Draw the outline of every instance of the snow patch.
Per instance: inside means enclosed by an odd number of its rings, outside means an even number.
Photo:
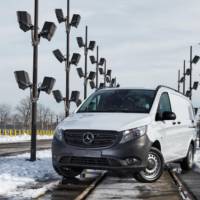
[[[27,161],[30,155],[28,153],[15,156],[5,157],[0,158],[0,196],[13,197],[10,199],[20,199],[17,197],[22,197],[21,199],[26,198],[35,198],[41,195],[55,186],[58,183],[54,181],[61,179],[55,172],[52,166],[51,155],[51,150],[46,150],[44,151],[38,151],[37,156],[38,160],[34,162]],[[36,188],[38,183],[42,184],[40,188]]]
[[[0,143],[10,143],[23,142],[30,141],[31,139],[30,135],[25,135],[11,136],[7,136],[1,135],[0,138]],[[39,140],[51,139],[54,137],[52,136],[42,135],[38,135],[37,138]]]

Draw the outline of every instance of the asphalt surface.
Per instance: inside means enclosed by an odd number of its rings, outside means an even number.
[[[3,156],[16,155],[20,153],[28,152],[30,151],[30,147],[31,145],[29,141],[25,142],[9,143],[3,144],[5,143],[0,144],[0,156]],[[37,150],[42,150],[51,148],[51,144],[52,140],[38,140],[37,143]]]
[[[194,170],[188,171],[190,172],[184,172],[183,170],[183,173],[179,174],[179,176],[181,180],[185,186],[189,191],[192,194],[193,198],[193,199],[198,200],[200,199],[200,171],[195,169],[194,167]]]
[[[88,200],[111,200],[115,199],[132,200],[146,200],[144,199],[153,200],[181,200],[178,190],[177,186],[176,186],[171,177],[167,171],[165,171],[162,176],[159,180],[153,183],[140,183],[134,179],[130,177],[126,177],[122,178],[122,177],[107,176],[102,182],[91,194],[87,199]]]

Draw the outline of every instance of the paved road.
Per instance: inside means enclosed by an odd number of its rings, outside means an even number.
[[[88,200],[109,200],[113,199],[134,200],[140,200],[144,199],[153,200],[179,200],[181,199],[177,187],[170,176],[168,172],[165,172],[161,178],[156,182],[147,184],[143,183],[138,183],[135,179],[131,178],[122,178],[110,176],[106,177],[103,181],[92,193],[87,199]]]
[[[30,142],[17,142],[19,143],[14,143],[0,144],[0,156],[17,155],[18,153],[22,153],[27,152],[30,150]],[[51,140],[41,140],[37,141],[37,149],[39,150],[51,148]]]
[[[181,179],[186,187],[190,192],[193,196],[195,200],[196,199],[199,200],[200,198],[200,169],[196,170],[198,169],[195,169],[195,167],[193,171],[185,172],[184,172],[179,175]]]

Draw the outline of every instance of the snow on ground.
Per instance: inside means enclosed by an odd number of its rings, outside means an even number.
[[[37,156],[38,160],[34,162],[27,161],[30,155],[28,153],[15,156],[5,157],[0,158],[0,197],[8,197],[13,200],[16,199],[25,199],[23,198],[30,199],[35,198],[46,192],[48,190],[50,190],[57,185],[60,178],[55,172],[52,166],[51,157],[51,150],[46,150],[44,151],[38,151]],[[40,187],[37,186],[40,185]]]
[[[11,136],[7,136],[1,135],[0,138],[0,143],[8,143],[23,142],[30,141],[31,138],[30,135],[28,135],[24,134],[26,135]],[[36,137],[40,140],[47,139],[51,139],[54,137],[52,136],[43,135],[39,135]]]

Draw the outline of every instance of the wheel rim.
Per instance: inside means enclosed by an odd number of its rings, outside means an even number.
[[[193,159],[194,159],[193,155],[193,151],[191,147],[190,150],[188,153],[188,164],[191,169],[193,165]]]
[[[156,154],[155,154],[152,152],[151,151],[148,155],[147,162],[147,166],[144,170],[140,172],[143,177],[147,180],[153,180],[157,178],[160,172],[161,168],[161,161],[160,157]]]

